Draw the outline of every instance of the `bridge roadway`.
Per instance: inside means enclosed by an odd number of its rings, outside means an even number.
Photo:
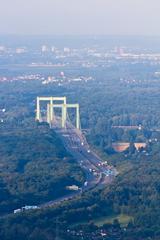
[[[76,129],[69,126],[67,129],[63,129],[57,128],[54,125],[54,129],[61,139],[64,145],[67,150],[76,160],[85,173],[86,180],[86,184],[83,185],[80,190],[76,191],[72,191],[71,193],[53,201],[51,201],[40,206],[41,207],[49,207],[74,198],[77,196],[79,196],[83,193],[95,188],[95,187],[100,188],[102,188],[111,182],[114,178],[116,174],[110,174],[106,173],[108,172],[106,171],[110,169],[110,166],[102,164],[102,162],[100,158],[91,150],[90,149],[85,138],[80,131]],[[115,173],[116,173],[116,169],[112,169],[115,171]]]

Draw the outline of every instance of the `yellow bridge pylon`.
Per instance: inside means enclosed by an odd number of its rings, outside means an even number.
[[[66,97],[37,97],[36,115],[36,121],[42,122],[43,120],[41,116],[41,102],[47,102],[47,111],[46,122],[48,122],[50,126],[54,123],[55,119],[54,109],[59,108],[61,109],[62,115],[62,119],[61,126],[62,128],[66,128],[67,118],[67,109],[75,109],[76,111],[76,128],[79,129],[80,129],[80,119],[79,104],[67,104]],[[63,102],[58,104],[57,104],[57,101]]]

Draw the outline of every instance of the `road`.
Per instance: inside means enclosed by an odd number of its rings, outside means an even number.
[[[63,144],[66,149],[74,158],[78,163],[79,165],[83,170],[85,174],[85,182],[83,186],[78,190],[76,191],[72,191],[68,194],[55,200],[47,202],[43,204],[36,206],[39,210],[40,209],[51,207],[59,204],[63,202],[68,201],[75,198],[88,191],[95,188],[102,188],[112,182],[112,181],[115,177],[117,173],[115,169],[107,164],[107,162],[104,163],[90,148],[84,136],[81,131],[74,128],[71,124],[67,123],[67,128],[65,129],[60,128],[58,124],[54,124],[52,127],[54,130],[58,135],[62,141]],[[35,206],[31,206],[30,210],[27,205],[25,210],[25,206],[20,209],[18,209],[18,212],[33,210]]]
[[[83,170],[86,178],[85,183],[79,191],[73,191],[69,194],[53,201],[51,201],[40,206],[41,208],[46,207],[50,207],[54,205],[58,204],[62,202],[67,201],[81,195],[83,193],[95,188],[95,187],[100,188],[102,188],[108,184],[112,182],[117,173],[115,169],[107,164],[105,161],[105,163],[90,149],[88,144],[85,138],[82,133],[78,130],[69,125],[66,129],[62,129],[55,126],[54,127],[55,132],[58,134],[68,152],[73,156]]]

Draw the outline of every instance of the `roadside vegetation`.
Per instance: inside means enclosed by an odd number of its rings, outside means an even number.
[[[98,239],[141,240],[160,240],[160,208],[159,204],[160,198],[160,99],[159,91],[160,79],[152,75],[156,67],[147,63],[139,64],[133,64],[122,62],[106,69],[91,69],[89,73],[93,75],[97,82],[82,84],[78,83],[67,86],[57,86],[53,84],[44,86],[39,81],[30,81],[23,83],[1,83],[0,88],[0,101],[1,109],[6,108],[5,112],[0,111],[0,119],[4,119],[0,124],[0,211],[1,215],[27,204],[32,204],[36,205],[59,197],[66,193],[66,185],[74,184],[81,185],[84,181],[84,175],[74,159],[67,152],[54,132],[44,124],[36,125],[34,120],[35,110],[35,100],[37,96],[62,96],[67,96],[70,102],[79,102],[81,114],[81,125],[89,142],[97,151],[102,153],[104,159],[117,168],[119,173],[111,185],[107,186],[103,189],[97,189],[84,194],[80,197],[52,208],[32,211],[14,215],[4,218],[0,218],[0,239],[7,240],[46,240],[54,239],[57,233],[62,240]],[[130,147],[121,153],[117,153],[111,145],[118,142],[130,142]],[[119,80],[121,75],[122,79],[131,75],[133,79],[138,77],[141,81],[126,83]],[[137,151],[134,146],[135,142],[145,142],[148,146]],[[133,129],[114,128],[114,126],[141,126],[141,128]],[[101,231],[107,233],[102,239]],[[71,112],[71,119],[76,120]],[[65,69],[67,74],[71,69]],[[74,71],[79,72],[79,68]],[[94,238],[94,234],[99,237]]]
[[[37,205],[57,198],[63,196],[68,193],[66,186],[74,184],[81,186],[85,179],[82,171],[73,158],[66,151],[55,132],[49,129],[48,125],[34,124],[34,126],[28,126],[26,129],[21,126],[13,126],[10,128],[1,128],[0,135],[0,209],[0,214],[11,213],[15,209],[28,205]]]

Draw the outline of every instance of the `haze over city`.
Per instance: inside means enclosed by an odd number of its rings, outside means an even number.
[[[0,240],[160,240],[160,61],[160,0],[17,0],[0,0]]]
[[[157,0],[150,1],[142,0],[83,0],[80,1],[76,0],[22,0],[9,1],[11,0],[1,1],[0,14],[0,34],[32,34],[65,35],[95,34],[106,35],[160,35],[160,28],[158,24],[160,20],[159,10],[160,6],[160,2]]]

